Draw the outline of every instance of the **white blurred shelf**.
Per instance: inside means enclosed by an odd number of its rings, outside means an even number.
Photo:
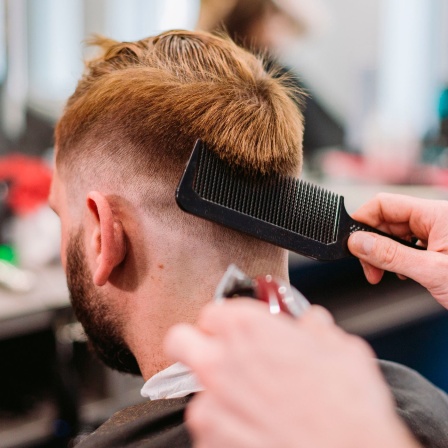
[[[24,333],[29,333],[49,326],[56,310],[69,307],[69,297],[65,275],[61,266],[58,265],[46,267],[36,272],[36,284],[30,292],[24,293],[17,293],[9,291],[5,289],[0,289],[0,340],[5,338],[17,336]]]

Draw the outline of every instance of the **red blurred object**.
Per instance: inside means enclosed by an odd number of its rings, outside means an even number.
[[[443,187],[448,187],[448,169],[434,165],[422,164],[416,164],[406,173],[398,169],[397,164],[384,165],[381,170],[376,167],[369,165],[368,161],[361,155],[349,153],[337,150],[328,151],[322,158],[321,165],[323,172],[334,179],[347,179],[365,184],[366,183],[404,184],[419,185],[431,185]]]
[[[47,202],[50,188],[52,174],[51,170],[45,162],[38,158],[31,157],[17,154],[13,154],[0,159],[0,181],[7,182],[9,189],[6,199],[6,203],[10,207],[14,214],[21,215],[27,214],[32,212]]]
[[[257,276],[254,280],[255,292],[255,298],[268,304],[271,314],[276,314],[281,311],[294,317],[299,317],[308,307],[310,305],[307,299],[296,289],[279,278],[274,278],[270,275],[265,275],[261,276]]]
[[[277,309],[286,313],[291,314],[285,302],[286,288],[282,285],[281,285],[269,275],[264,276],[260,276],[256,277],[257,295],[257,299],[267,303],[270,307],[271,311]]]

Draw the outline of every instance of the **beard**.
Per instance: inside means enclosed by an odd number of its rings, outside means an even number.
[[[107,296],[101,293],[93,283],[91,274],[87,266],[85,252],[83,245],[83,231],[81,227],[78,232],[70,236],[67,248],[67,264],[66,268],[67,280],[71,303],[77,318],[82,325],[88,338],[89,344],[100,360],[113,369],[123,372],[142,375],[136,359],[128,347],[122,335],[122,326],[119,321],[117,314],[112,308]]]

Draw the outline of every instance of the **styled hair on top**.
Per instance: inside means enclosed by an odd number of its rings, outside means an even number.
[[[86,64],[86,70],[75,91],[68,101],[62,117],[56,127],[57,166],[76,168],[89,158],[105,161],[114,157],[119,165],[130,166],[133,175],[161,175],[171,179],[178,178],[196,140],[200,137],[224,160],[231,164],[264,173],[299,174],[302,161],[302,117],[293,99],[296,94],[288,85],[288,79],[275,79],[275,73],[265,71],[262,60],[236,45],[229,38],[202,32],[175,30],[134,42],[120,42],[97,36],[89,42],[101,48],[101,55]]]

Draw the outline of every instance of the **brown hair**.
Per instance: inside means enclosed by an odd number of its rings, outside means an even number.
[[[169,178],[178,177],[197,138],[203,139],[224,159],[233,164],[267,173],[297,174],[301,167],[302,118],[292,98],[296,94],[287,87],[287,80],[279,80],[266,72],[260,59],[240,48],[229,39],[202,32],[171,31],[135,42],[118,42],[98,36],[90,42],[102,48],[102,55],[87,63],[85,73],[69,101],[55,131],[58,165],[80,167],[89,156],[103,161],[114,157],[119,164],[130,165],[134,175],[160,174]]]

